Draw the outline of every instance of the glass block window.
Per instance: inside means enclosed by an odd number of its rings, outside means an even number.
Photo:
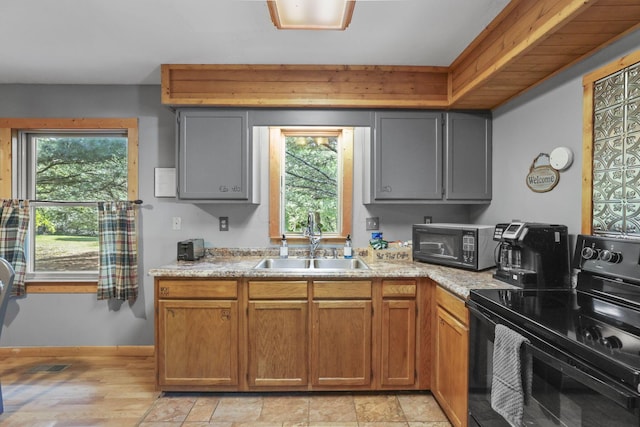
[[[594,91],[593,156],[593,234],[623,235],[640,237],[640,62],[595,82]]]

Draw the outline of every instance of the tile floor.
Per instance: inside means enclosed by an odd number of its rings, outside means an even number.
[[[68,356],[62,357],[9,355],[0,359],[0,377],[4,399],[4,413],[0,415],[0,427],[201,427],[205,426],[222,427],[376,427],[450,427],[448,421],[430,392],[348,393],[161,393],[155,390],[154,379],[155,358],[151,357],[99,356],[94,357]],[[48,369],[62,365],[65,369]]]
[[[350,393],[276,394],[207,394],[165,393],[156,400],[138,426],[143,427],[199,427],[203,426],[224,427],[394,427],[449,427],[450,423],[430,393],[354,394]]]

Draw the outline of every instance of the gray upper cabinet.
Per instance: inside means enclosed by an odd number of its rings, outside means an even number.
[[[254,147],[251,142],[248,127],[248,111],[243,110],[186,109],[177,110],[178,132],[177,157],[177,186],[179,199],[193,201],[243,203],[257,203],[258,189],[253,188],[252,182],[254,175]]]
[[[372,147],[365,147],[365,184],[364,203],[418,203],[426,201],[442,199],[442,114],[434,112],[394,112],[383,111],[375,113],[375,123]]]
[[[479,113],[469,113],[451,112],[446,114],[445,148],[446,152],[445,185],[445,199],[450,201],[489,202],[492,197],[492,145],[491,138],[492,132],[490,115]]]
[[[363,199],[365,204],[454,203],[486,203],[491,201],[492,176],[491,157],[491,115],[484,112],[385,111],[375,112],[373,138],[364,138],[364,190]]]

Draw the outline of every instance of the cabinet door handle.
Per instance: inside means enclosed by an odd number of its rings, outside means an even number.
[[[383,186],[381,190],[383,192],[392,192],[392,187],[388,185],[387,186]]]

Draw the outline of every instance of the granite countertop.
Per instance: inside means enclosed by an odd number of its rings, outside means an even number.
[[[264,256],[208,256],[197,261],[178,261],[149,270],[149,275],[157,277],[212,278],[220,277],[243,278],[267,278],[316,277],[339,279],[352,278],[360,278],[429,277],[447,290],[463,299],[467,299],[471,289],[480,289],[515,288],[510,285],[492,278],[493,269],[477,272],[412,261],[385,261],[367,262],[370,270],[320,271],[303,272],[262,269],[253,269]]]

